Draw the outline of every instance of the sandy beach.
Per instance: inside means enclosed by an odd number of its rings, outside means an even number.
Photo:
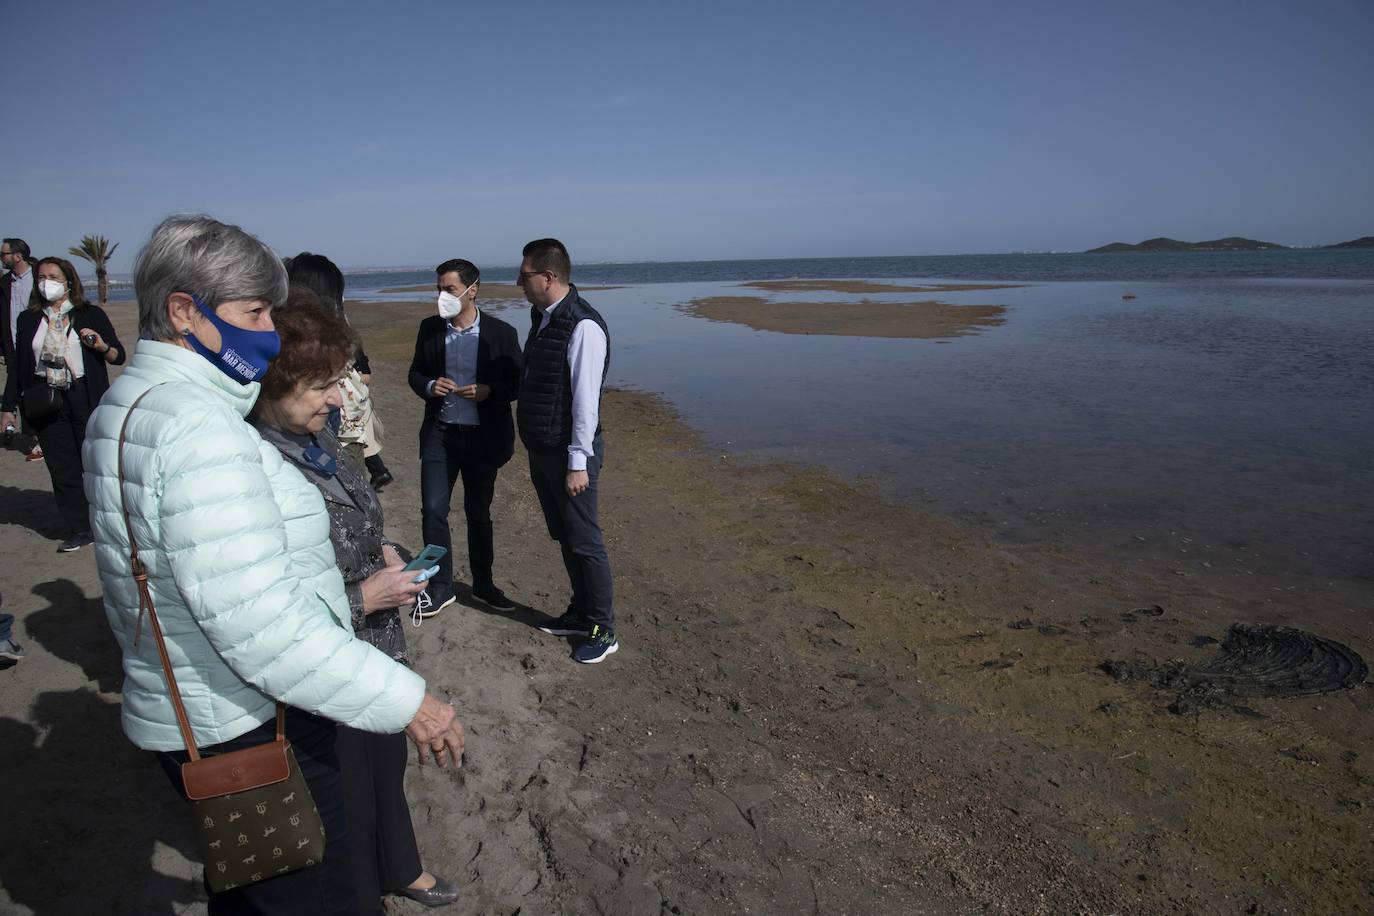
[[[459,605],[407,632],[417,670],[456,705],[468,731],[467,765],[457,772],[411,765],[407,784],[424,863],[465,888],[454,914],[603,914],[1346,913],[1373,911],[1374,691],[1368,683],[1332,695],[1240,701],[1177,712],[1178,689],[1110,677],[1103,662],[1205,664],[1233,622],[1302,624],[1305,598],[1207,577],[1102,566],[1054,543],[1010,550],[980,530],[878,495],[816,468],[747,462],[707,447],[661,400],[642,392],[610,391],[603,402],[607,450],[601,513],[616,579],[620,653],[598,667],[571,664],[566,643],[531,626],[565,605],[565,575],[532,493],[522,450],[499,475],[495,502],[497,583],[520,607],[507,615]],[[59,555],[47,472],[10,450],[0,494],[0,587],[29,657],[0,671],[0,736],[9,809],[0,820],[0,913],[205,913],[186,811],[148,755],[131,747],[118,728],[119,657],[103,615],[91,552]],[[352,304],[349,317],[366,341],[395,484],[382,493],[391,538],[419,545],[417,438],[423,405],[404,384],[416,326],[432,302]],[[1320,632],[1373,659],[1364,603],[1325,615]],[[131,304],[109,309],[127,343],[135,339]],[[523,302],[512,297],[504,316],[522,329]],[[390,900],[389,913],[424,913],[419,903]]]

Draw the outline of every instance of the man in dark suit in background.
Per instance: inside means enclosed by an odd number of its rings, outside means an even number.
[[[0,280],[0,348],[6,365],[13,365],[15,345],[14,336],[17,317],[27,307],[33,283],[30,261],[31,255],[29,247],[21,238],[5,238],[0,245],[0,263],[7,272]]]
[[[9,372],[15,371],[16,361],[15,354],[16,344],[15,337],[18,317],[27,308],[33,288],[34,277],[32,269],[30,247],[24,240],[17,238],[4,238],[0,245],[0,263],[7,272],[0,279],[0,352]],[[31,461],[42,460],[44,456],[41,448],[35,439],[27,450],[26,458]]]
[[[422,533],[426,542],[448,549],[429,590],[434,604],[422,616],[432,616],[454,601],[452,549],[448,518],[453,488],[461,475],[473,598],[500,611],[515,608],[493,581],[494,544],[490,510],[497,472],[513,455],[514,433],[511,404],[518,394],[522,360],[517,333],[510,325],[475,308],[481,273],[469,260],[451,259],[437,266],[438,314],[421,321],[409,375],[410,386],[425,402],[425,416],[420,430]]]

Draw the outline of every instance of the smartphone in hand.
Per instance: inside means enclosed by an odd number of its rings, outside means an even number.
[[[420,553],[403,568],[403,569],[417,571],[424,570],[438,562],[447,552],[445,548],[435,545],[426,545]]]

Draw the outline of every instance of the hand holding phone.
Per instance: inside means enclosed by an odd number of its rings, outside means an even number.
[[[422,583],[416,581],[416,572],[405,570],[397,565],[379,569],[360,583],[364,613],[369,614],[402,606],[407,606],[414,601],[415,596],[423,591],[426,586]]]

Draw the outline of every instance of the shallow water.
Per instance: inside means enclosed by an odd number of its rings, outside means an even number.
[[[1057,540],[1189,570],[1266,577],[1282,588],[1331,580],[1374,582],[1374,362],[1374,282],[1219,280],[1160,283],[1045,283],[1018,289],[948,294],[948,302],[1006,304],[1006,325],[947,342],[788,335],[691,318],[672,308],[695,297],[741,291],[732,284],[659,284],[598,292],[593,298],[613,328],[612,383],[664,393],[713,444],[758,457],[814,462],[873,479],[883,491],[970,518],[1011,542]],[[785,293],[786,300],[839,301],[857,296]]]
[[[632,284],[588,294],[613,328],[612,384],[662,393],[715,445],[758,458],[814,462],[873,480],[882,491],[970,519],[1007,541],[1064,543],[1185,573],[1244,577],[1276,589],[1319,589],[1334,581],[1369,596],[1374,569],[1374,251],[1292,251],[1213,254],[1026,255],[578,265],[582,284]],[[786,335],[691,317],[673,307],[709,295],[769,295],[737,286],[739,281],[789,276],[871,278],[925,282],[978,280],[1024,282],[1023,288],[946,294],[949,303],[1008,305],[1005,325],[948,341]],[[377,288],[429,282],[432,272],[350,272],[350,295],[368,299]],[[787,292],[783,301],[909,300],[926,296]],[[507,303],[506,314],[524,331],[523,304]],[[500,269],[485,272],[492,281],[509,280]]]

